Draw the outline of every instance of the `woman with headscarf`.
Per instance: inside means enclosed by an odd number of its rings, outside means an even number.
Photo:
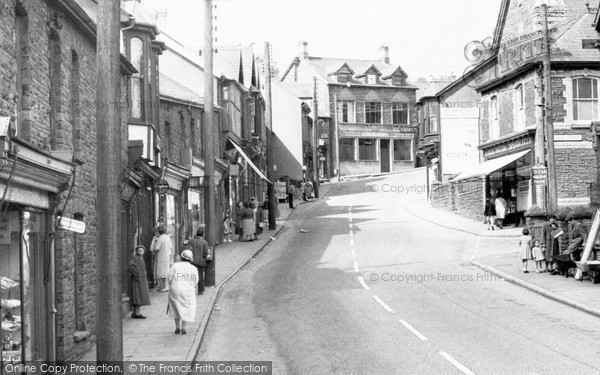
[[[133,307],[133,312],[131,317],[135,319],[145,319],[146,317],[140,314],[140,307],[150,305],[149,291],[145,263],[143,257],[146,248],[142,245],[135,246],[133,257],[128,264],[128,270],[130,275],[131,297],[131,303]]]
[[[254,214],[254,210],[250,207],[250,203],[246,202],[244,204],[244,210],[242,213],[242,223],[243,233],[245,241],[252,241],[254,238],[255,231]]]
[[[172,245],[171,240],[167,233],[165,225],[161,225],[156,228],[156,232],[158,235],[152,243],[151,250],[155,255],[155,260],[153,268],[154,273],[154,277],[158,282],[158,292],[164,292],[168,291],[167,287],[166,278],[169,271],[169,267]]]
[[[197,268],[192,264],[193,260],[193,254],[191,250],[184,250],[181,254],[181,262],[174,263],[169,272],[168,282],[169,284],[168,313],[170,318],[174,319],[176,327],[175,334],[186,334],[186,323],[195,321],[196,307],[196,290],[199,277]]]

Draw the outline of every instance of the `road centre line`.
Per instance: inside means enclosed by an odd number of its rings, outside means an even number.
[[[354,235],[352,230],[351,229],[349,233],[350,237],[354,237],[352,236]]]
[[[352,237],[350,240],[350,245],[353,246],[354,246],[354,240]]]
[[[350,221],[349,226],[349,228],[352,229],[353,225]]]
[[[360,272],[359,270],[358,263],[355,259],[353,262],[354,270],[356,273]]]
[[[361,284],[366,291],[370,290],[369,286],[365,283],[364,278],[361,276],[359,276],[358,279]]]
[[[385,310],[391,313],[394,313],[394,311],[386,304],[377,296],[373,295],[375,296],[372,296],[374,300],[380,304]]]
[[[477,236],[476,242],[475,249],[471,258],[471,260],[474,260],[476,257],[480,248],[480,246],[481,236]]]
[[[427,337],[426,337],[417,330],[414,327],[404,320],[400,319],[400,323],[402,324],[417,337],[422,340],[428,340]]]
[[[454,366],[458,369],[465,374],[470,375],[475,375],[475,373],[470,370],[466,367],[457,361],[451,356],[447,353],[443,351],[440,351],[439,354],[452,364]]]
[[[354,248],[351,248],[350,251],[353,258],[356,258],[356,254]]]

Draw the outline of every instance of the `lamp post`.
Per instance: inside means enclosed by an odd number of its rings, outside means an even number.
[[[304,165],[302,166],[303,174],[303,182],[307,183],[306,182],[306,172],[307,168],[306,165]]]

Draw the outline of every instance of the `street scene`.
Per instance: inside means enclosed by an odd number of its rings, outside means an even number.
[[[600,374],[600,115],[600,4],[584,0],[462,0],[458,2],[379,0],[0,0],[0,374],[563,374]]]

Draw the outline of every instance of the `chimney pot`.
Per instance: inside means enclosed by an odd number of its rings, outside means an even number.
[[[308,59],[309,55],[308,54],[308,42],[304,41],[302,41],[298,43],[299,50],[299,57],[306,59]]]
[[[389,53],[389,47],[386,45],[382,45],[379,49],[380,57],[380,61],[386,64],[390,64]]]

